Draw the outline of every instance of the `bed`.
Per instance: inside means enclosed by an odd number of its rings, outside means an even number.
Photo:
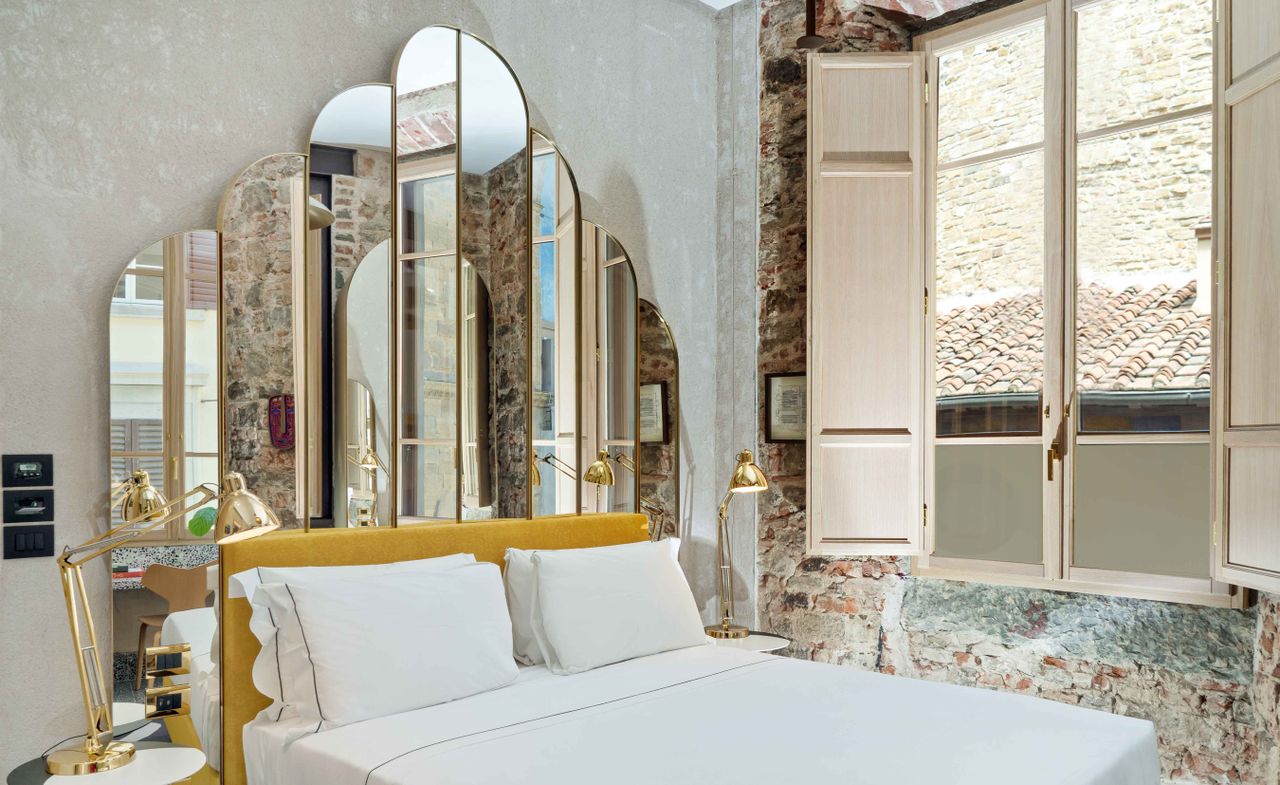
[[[1154,727],[1148,722],[1022,696],[901,678],[711,645],[694,646],[636,658],[569,676],[553,675],[541,666],[524,667],[508,686],[427,707],[302,734],[289,720],[253,719],[267,701],[253,689],[247,668],[258,647],[247,629],[247,603],[232,599],[223,606],[223,777],[227,785],[406,785],[427,782],[437,785],[636,783],[825,782],[973,785],[1158,785],[1159,775]],[[482,561],[500,561],[503,548],[566,548],[635,542],[648,538],[643,516],[607,515],[527,521],[414,527],[396,530],[268,536],[223,549],[223,575],[258,566],[377,564],[401,558],[471,551]]]

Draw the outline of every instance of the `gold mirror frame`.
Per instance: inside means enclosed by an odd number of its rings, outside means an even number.
[[[658,307],[646,298],[640,298],[638,312],[639,334],[638,371],[638,385],[641,390],[647,383],[664,382],[665,422],[663,426],[665,441],[655,448],[651,442],[645,442],[642,431],[638,432],[639,456],[637,463],[640,480],[640,502],[642,511],[653,513],[646,507],[656,504],[662,509],[662,519],[655,524],[654,539],[681,535],[680,456],[680,436],[681,410],[679,382],[680,378],[680,365],[678,348],[669,324]],[[648,329],[660,329],[671,358],[672,367],[669,379],[651,379],[645,358],[646,310],[657,323]],[[653,491],[646,492],[645,476],[656,475],[656,472],[646,470],[651,464],[651,452],[665,448],[670,450],[670,509],[667,509],[665,494]]]

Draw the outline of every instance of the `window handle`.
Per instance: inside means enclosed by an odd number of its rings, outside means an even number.
[[[1047,451],[1047,481],[1054,482],[1054,463],[1062,459],[1062,455],[1059,444],[1056,440]]]

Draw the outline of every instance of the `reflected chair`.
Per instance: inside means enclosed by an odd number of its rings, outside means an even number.
[[[140,615],[135,678],[135,689],[141,689],[143,674],[143,661],[147,644],[147,633],[149,628],[154,628],[152,646],[158,646],[162,625],[169,614],[181,611],[205,607],[209,596],[214,592],[209,577],[210,569],[217,566],[217,561],[191,568],[179,568],[156,564],[148,567],[142,577],[142,586],[167,601],[169,610],[165,613]]]

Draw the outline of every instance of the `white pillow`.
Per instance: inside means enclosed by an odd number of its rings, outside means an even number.
[[[511,656],[511,629],[499,570],[495,564],[467,564],[445,572],[402,572],[373,575],[361,579],[299,584],[261,584],[254,598],[269,609],[276,621],[279,659],[287,687],[304,682],[307,689],[289,697],[289,706],[296,717],[315,723],[286,733],[286,742],[315,732],[442,703],[504,686],[515,680],[519,670]]]
[[[531,558],[535,551],[508,548],[505,554],[506,569],[504,574],[507,600],[512,619],[514,655],[519,662],[526,665],[542,665],[545,661],[533,630],[534,580],[534,568]],[[668,547],[672,561],[678,560],[680,542],[678,538],[670,538],[660,541]],[[573,551],[619,549],[629,549],[650,544],[643,542],[591,549],[566,549]]]
[[[382,564],[280,568],[276,567],[260,567],[238,573],[229,578],[228,597],[247,597],[251,604],[250,628],[263,646],[254,663],[252,673],[255,689],[272,700],[272,704],[260,714],[277,721],[292,714],[285,696],[295,696],[311,687],[309,682],[296,685],[290,690],[276,652],[276,626],[272,611],[255,601],[256,590],[262,583],[289,583],[294,585],[365,578],[376,575],[403,572],[440,572],[476,562],[474,555],[461,553],[440,557]]]
[[[664,542],[561,551],[537,551],[531,556],[535,577],[533,630],[549,671],[561,675],[574,674],[619,661],[707,643],[694,597],[678,564],[670,556],[671,546]]]

